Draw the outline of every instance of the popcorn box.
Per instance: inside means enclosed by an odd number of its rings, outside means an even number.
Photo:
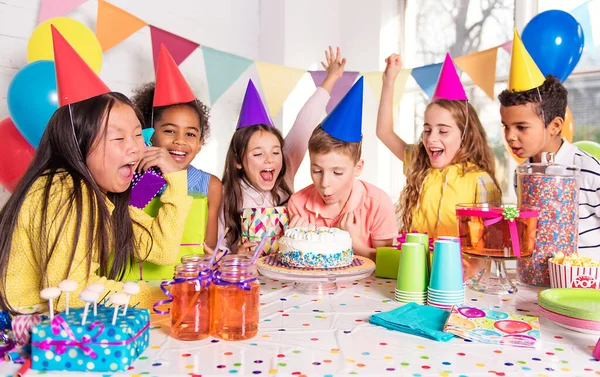
[[[63,313],[57,314],[51,322],[48,318],[32,329],[32,348],[31,352],[32,370],[50,371],[66,370],[73,371],[108,372],[125,371],[143,352],[147,348],[149,341],[149,332],[150,316],[147,309],[128,308],[126,315],[122,315],[122,309],[117,318],[115,325],[111,325],[114,308],[98,307],[98,314],[94,317],[92,307],[88,312],[87,320],[85,325],[81,325],[83,309],[71,309],[69,315]]]
[[[600,267],[594,267],[578,266],[555,263],[552,258],[549,260],[550,282],[551,288],[583,288],[600,289]]]
[[[245,208],[241,210],[242,238],[242,242],[252,241],[253,242],[260,242],[264,234],[267,233],[267,237],[264,249],[264,254],[268,255],[279,251],[279,238],[284,234],[289,222],[287,207],[281,206],[277,207]]]
[[[193,199],[191,208],[186,221],[179,251],[179,257],[190,254],[204,254],[202,243],[204,242],[205,238],[208,213],[208,201],[207,197],[199,193],[191,192],[189,194]],[[172,279],[175,265],[158,265],[148,262],[141,262],[137,261],[136,265],[131,269],[126,274],[123,280],[163,280]],[[144,209],[147,214],[156,217],[162,204],[159,197],[153,199]]]

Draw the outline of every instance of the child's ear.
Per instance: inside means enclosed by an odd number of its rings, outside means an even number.
[[[356,163],[354,170],[354,176],[357,177],[361,175],[364,165],[364,161],[365,160],[361,159]]]
[[[560,136],[564,122],[564,119],[560,117],[555,117],[550,123],[548,126],[550,133],[551,137]]]

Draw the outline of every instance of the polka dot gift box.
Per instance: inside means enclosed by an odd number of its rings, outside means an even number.
[[[96,317],[91,310],[87,313],[86,323],[82,325],[84,309],[71,309],[68,315],[61,313],[57,315],[51,320],[46,320],[32,329],[32,349],[31,356],[33,370],[51,371],[58,370],[106,372],[125,371],[142,353],[148,347],[150,315],[147,309],[128,308],[124,316],[122,308],[118,309],[118,314],[113,326],[113,317],[115,313],[115,308],[102,306],[98,308]]]

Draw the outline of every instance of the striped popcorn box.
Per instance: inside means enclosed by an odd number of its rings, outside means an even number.
[[[585,288],[600,289],[600,267],[593,267],[577,266],[554,263],[551,258],[549,262],[550,282],[551,288]]]

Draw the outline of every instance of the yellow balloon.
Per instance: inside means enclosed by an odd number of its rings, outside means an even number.
[[[52,36],[50,25],[54,25],[86,63],[97,73],[99,73],[102,65],[102,48],[97,38],[93,32],[82,23],[71,18],[63,17],[56,17],[40,23],[33,32],[28,42],[27,53],[27,58],[28,62],[32,62],[40,60],[54,60]]]

